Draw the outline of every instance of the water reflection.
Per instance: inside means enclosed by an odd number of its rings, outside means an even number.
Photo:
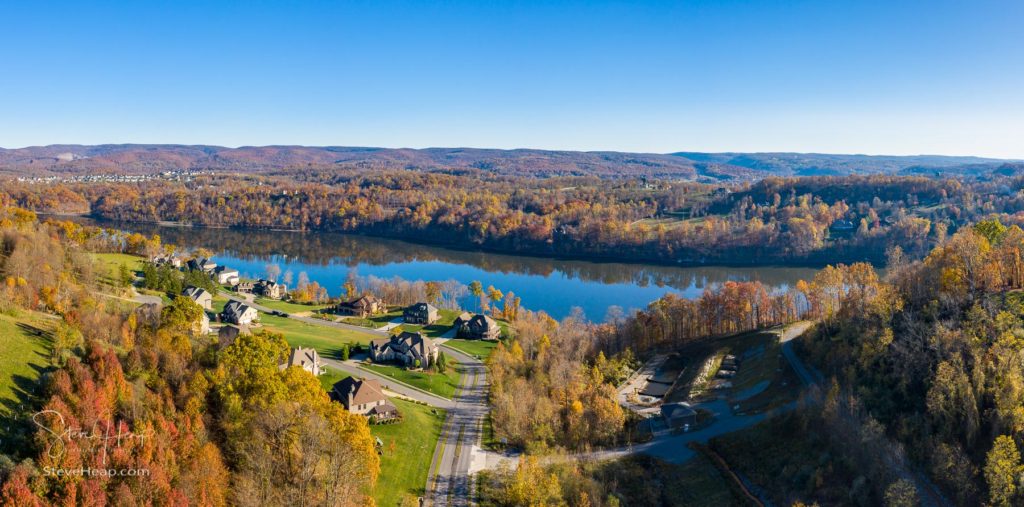
[[[611,305],[627,309],[640,308],[669,291],[689,297],[697,297],[706,286],[732,280],[758,280],[772,287],[786,288],[798,280],[812,277],[815,269],[786,267],[679,267],[656,265],[566,260],[454,250],[387,239],[331,233],[311,233],[284,231],[192,228],[149,224],[124,224],[83,220],[100,225],[149,234],[159,234],[164,242],[190,248],[204,247],[214,252],[216,262],[231,266],[250,276],[261,276],[268,263],[278,264],[283,272],[291,271],[296,278],[301,271],[326,287],[333,296],[339,292],[349,270],[356,269],[360,276],[399,277],[411,280],[457,280],[465,284],[476,279],[505,291],[514,291],[528,308],[544,310],[556,317],[566,316],[574,306],[581,307],[589,318],[601,320]]]

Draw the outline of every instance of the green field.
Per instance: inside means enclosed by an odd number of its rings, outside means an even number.
[[[48,333],[52,325],[52,321],[23,312],[20,318],[0,314],[0,417],[18,412],[20,405],[28,402],[37,391],[37,383],[41,373],[50,366],[50,345]]]
[[[401,382],[446,398],[452,398],[459,383],[459,374],[456,370],[455,361],[449,359],[447,372],[443,374],[426,371],[415,371],[392,365],[370,364],[362,367],[375,372],[395,379]]]
[[[371,433],[382,440],[381,472],[374,493],[377,505],[382,507],[399,505],[404,495],[423,496],[430,465],[446,414],[443,409],[438,409],[398,399],[392,399],[402,416],[402,421],[397,423],[371,426]]]
[[[324,372],[318,378],[325,391],[329,392],[333,389],[334,384],[351,376],[347,373],[342,371],[328,366],[329,367],[324,367]]]
[[[124,264],[134,273],[141,271],[144,258],[139,256],[116,253],[89,253],[89,256],[95,260],[97,265],[97,278],[104,283],[112,285],[119,285],[117,278],[118,278],[120,265]]]
[[[498,342],[491,341],[477,340],[452,339],[445,342],[442,346],[447,346],[467,354],[484,359],[490,356],[490,355],[497,346]]]
[[[461,312],[452,310],[439,309],[439,320],[433,324],[427,326],[407,324],[402,324],[392,331],[396,333],[402,331],[421,332],[429,337],[438,337],[443,335],[450,330],[455,320]],[[343,318],[344,322],[355,325],[372,328],[379,328],[397,319],[401,319],[403,312],[402,308],[386,313],[366,318],[350,317]]]
[[[315,312],[318,310],[329,307],[331,305],[309,305],[271,299],[261,298],[256,298],[254,302],[258,305],[267,307],[273,310],[282,311],[288,313],[294,313]]]
[[[290,318],[270,315],[261,312],[260,319],[264,329],[283,334],[290,345],[315,348],[323,357],[338,358],[343,344],[359,344],[367,347],[370,340],[377,338],[376,335],[351,330],[311,324]]]

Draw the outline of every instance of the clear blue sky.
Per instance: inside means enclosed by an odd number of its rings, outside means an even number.
[[[0,33],[0,146],[117,142],[240,145],[286,144],[409,147],[448,146],[644,151],[804,151],[887,154],[939,153],[1024,158],[1024,1],[889,0],[608,2],[217,2],[182,2],[4,3]]]

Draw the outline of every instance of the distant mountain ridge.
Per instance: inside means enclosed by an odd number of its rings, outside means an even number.
[[[176,170],[203,170],[249,172],[273,172],[306,167],[350,167],[372,169],[459,170],[475,169],[494,173],[542,176],[569,175],[593,175],[603,177],[650,177],[710,181],[753,180],[769,176],[839,175],[876,173],[907,174],[1021,172],[1021,162],[987,158],[924,155],[916,156],[885,156],[779,153],[717,153],[679,152],[670,154],[562,151],[526,149],[428,148],[422,149],[355,147],[264,146],[231,148],[203,145],[106,144],[102,145],[54,145],[0,150],[0,174],[25,176],[71,175],[93,173],[147,173]]]

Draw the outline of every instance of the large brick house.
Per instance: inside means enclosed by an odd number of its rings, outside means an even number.
[[[499,324],[491,317],[481,314],[471,315],[468,313],[463,313],[455,320],[454,325],[456,330],[456,334],[459,338],[472,339],[495,340],[499,339],[501,332]]]
[[[439,352],[438,348],[431,339],[420,333],[406,331],[388,338],[370,341],[370,356],[373,361],[382,363],[389,362],[396,362],[412,368],[419,360],[419,366],[423,368],[431,367],[437,359]]]
[[[380,384],[375,380],[370,379],[358,380],[353,377],[348,377],[334,384],[331,397],[341,403],[349,412],[366,416],[374,422],[381,422],[396,419],[399,415],[397,409],[384,394]]]
[[[370,316],[379,314],[387,311],[386,305],[384,301],[372,295],[366,295],[349,301],[338,303],[334,308],[334,312],[343,315],[349,315],[364,318]]]

